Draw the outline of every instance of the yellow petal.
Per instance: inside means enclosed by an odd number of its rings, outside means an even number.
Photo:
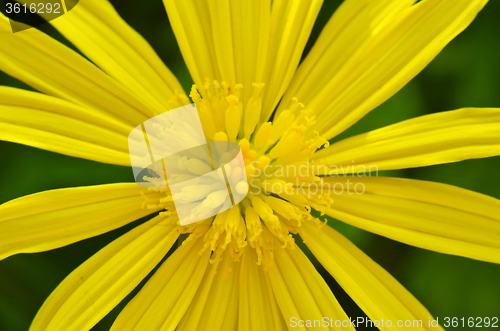
[[[432,114],[408,120],[363,134],[343,140],[315,154],[314,159],[323,159],[327,166],[322,169],[322,173],[341,174],[383,170],[409,168],[461,161],[467,159],[481,158],[500,155],[500,109],[474,109],[470,108]]]
[[[240,262],[233,262],[227,252],[222,261],[216,261],[206,274],[198,292],[193,300],[191,305],[179,325],[178,330],[216,329],[213,324],[214,320],[217,325],[222,325],[223,330],[286,330],[286,326],[277,306],[275,298],[265,280],[262,267],[256,265],[257,258],[254,250],[245,247]],[[212,317],[212,325],[204,320],[215,310],[223,311],[222,315]],[[226,305],[219,295],[231,293],[232,302]],[[237,317],[237,325],[225,328],[224,315],[230,323]],[[211,307],[212,303],[223,307]],[[232,278],[234,283],[229,282]],[[233,299],[238,297],[239,301]],[[232,267],[230,271],[227,267]]]
[[[270,116],[289,85],[295,73],[304,49],[322,4],[324,0],[291,1],[284,0],[274,0],[272,6],[269,42],[266,65],[262,82],[266,83],[263,93],[263,103],[261,119],[264,123]]]
[[[167,109],[169,99],[176,93],[183,93],[182,87],[176,78],[164,64],[147,41],[123,20],[114,9],[110,2],[98,0],[81,0],[72,10],[63,16],[50,22],[56,29],[78,48],[91,60],[112,77],[128,88],[130,92],[159,112],[162,109]]]
[[[203,241],[199,238],[180,246],[160,267],[148,281],[136,296],[129,302],[116,319],[111,329],[112,331],[143,330],[153,331],[158,330],[174,330],[183,316],[198,289],[208,263],[210,250],[206,250],[201,256],[197,253],[202,247]]]
[[[197,1],[163,0],[180,48],[190,72],[202,95],[206,95],[203,86],[206,78],[244,84],[242,100],[245,105],[252,92],[252,83],[264,83],[263,95],[264,101],[261,118],[263,121],[269,117],[289,84],[298,65],[304,48],[323,0],[294,1],[271,1],[267,0],[249,1]]]
[[[252,93],[252,83],[259,81],[262,77],[267,53],[271,2],[270,0],[241,1],[236,2],[225,0],[216,1],[174,0],[164,0],[165,7],[182,53],[191,74],[201,93],[205,95],[203,87],[206,79],[230,82],[243,84],[242,100],[245,105]]]
[[[210,293],[212,285],[216,279],[216,275],[217,269],[219,262],[215,262],[215,264],[209,266],[204,276],[202,281],[196,294],[180,322],[176,330],[195,330],[200,323],[201,316],[202,314]]]
[[[283,278],[284,282],[283,286],[287,286],[291,296],[300,314],[301,319],[306,320],[320,320],[321,324],[315,326],[327,328],[332,330],[339,329],[330,323],[330,317],[334,321],[345,321],[349,319],[334,296],[327,284],[303,252],[296,245],[293,250],[289,249],[283,249],[279,244],[275,246],[275,259],[277,268],[269,269],[271,280],[279,270]],[[297,321],[292,319],[294,316],[287,316],[283,312],[286,323],[293,326]],[[355,330],[352,326],[347,324],[339,328],[347,330]],[[285,303],[278,298],[281,307]],[[328,320],[322,320],[326,316]]]
[[[391,21],[367,31],[371,35],[349,58],[322,86],[321,90],[307,93],[312,93],[305,105],[317,114],[317,130],[328,140],[343,131],[393,95],[415,76],[457,35],[467,27],[488,0],[424,0],[396,15]],[[320,71],[327,71],[330,66],[331,56],[324,56],[316,65]],[[311,83],[302,82],[301,86],[310,86],[317,83],[313,77]],[[327,47],[321,44],[320,48]]]
[[[287,326],[289,325],[293,318],[297,318],[299,320],[303,320],[307,318],[303,311],[299,311],[299,308],[291,292],[291,288],[288,287],[283,276],[280,271],[274,265],[266,275],[270,284],[271,284],[272,290],[271,290],[275,297],[279,307],[284,320]],[[300,330],[305,330],[305,327],[296,327]]]
[[[234,264],[234,282],[232,291],[228,300],[228,305],[225,313],[223,319],[221,330],[240,330],[238,327],[239,323],[239,289],[238,291],[239,278],[241,267],[241,263]],[[245,327],[244,327],[240,329],[245,331]],[[214,330],[209,328],[206,330]]]
[[[285,322],[273,294],[262,266],[256,265],[257,259],[255,250],[246,246],[243,254],[241,258],[241,267],[239,279],[239,311],[238,330],[266,331],[287,330]]]
[[[195,83],[203,96],[205,95],[204,84],[206,78],[222,81],[217,65],[208,6],[205,0],[200,1],[192,0],[163,0],[173,30],[185,62]]]
[[[265,66],[266,57],[268,49],[269,29],[271,14],[271,0],[255,0],[253,1],[229,1],[230,6],[232,41],[234,52],[234,67],[236,82],[242,84],[244,88],[241,91],[241,100],[245,106],[256,89],[253,84],[257,82],[262,83]],[[221,30],[226,28],[221,21],[216,21],[212,23],[214,29]],[[211,5],[217,4],[220,5],[219,1],[212,1]],[[216,48],[220,53],[221,49]],[[222,65],[219,60],[219,67]]]
[[[74,51],[36,29],[29,29],[15,33],[12,33],[8,19],[0,13],[0,70],[47,94],[59,97],[77,104],[102,111],[102,112],[134,127],[151,117],[155,116],[155,111],[133,96],[130,91],[80,55]]]
[[[335,12],[326,25],[312,48],[298,69],[280,104],[276,117],[289,106],[293,97],[297,97],[299,101],[307,105],[325,86],[365,42],[371,38],[373,32],[378,30],[407,8],[414,4],[417,0],[345,0]]]
[[[320,230],[310,222],[306,222],[303,226],[305,243],[320,262],[346,292],[367,315],[373,321],[392,320],[392,327],[380,326],[380,330],[393,330],[399,320],[406,321],[421,320],[423,329],[430,330],[444,330],[440,328],[429,327],[428,321],[431,316],[424,306],[394,278],[380,266],[366,255],[346,238],[336,231],[328,226],[324,226]]]
[[[347,177],[329,177],[325,181],[334,192],[330,195],[334,201],[333,205],[325,211],[328,215],[357,227],[404,243],[439,252],[461,256],[489,262],[500,263],[500,200],[474,192],[449,185],[408,179],[376,177]]]
[[[209,267],[199,288],[192,302],[181,321],[178,328],[180,330],[232,330],[237,328],[238,312],[238,278],[240,267],[240,263],[235,263],[229,253],[229,249],[224,252],[223,257],[221,261],[217,261]],[[231,327],[224,328],[223,323],[230,323]]]
[[[139,193],[146,190],[134,183],[121,183],[84,187],[60,189],[42,192],[19,198],[0,205],[0,259],[19,253],[31,253],[49,250],[57,248],[110,231],[159,210],[155,209],[143,209],[142,205],[145,200]],[[160,196],[154,193],[145,193],[152,198]]]
[[[72,156],[118,165],[130,165],[129,149],[127,135],[131,129],[117,121],[103,115],[92,109],[80,107],[68,101],[38,93],[4,86],[0,86],[0,140],[10,141]]]
[[[105,316],[138,285],[161,260],[177,240],[179,234],[174,218],[167,219],[157,216],[157,217],[137,227],[114,241],[102,249],[75,270],[56,288],[45,302],[36,316],[29,331],[44,330],[63,330],[67,331],[76,330],[89,330]]]

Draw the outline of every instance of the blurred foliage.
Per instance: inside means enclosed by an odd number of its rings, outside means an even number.
[[[392,98],[337,138],[344,138],[417,116],[464,107],[500,107],[500,64],[500,22],[498,18],[500,2],[491,0],[470,27],[460,35],[418,76]],[[500,316],[500,266],[488,263],[418,249],[355,228],[331,219],[328,223],[343,233],[393,275],[425,305],[433,315],[441,319],[447,316],[453,317]],[[35,254],[21,254],[0,262],[0,330],[12,331],[27,330],[38,309],[56,286],[76,267],[108,243],[133,227],[135,223],[118,230],[53,251]],[[101,184],[133,180],[130,169],[73,158],[25,146],[0,141],[1,160],[0,165],[0,203],[28,194],[56,188]],[[116,0],[113,3],[126,21],[148,40],[188,92],[192,83],[171,29],[162,2],[158,0],[120,2]],[[500,198],[500,157],[490,158],[429,167],[388,172],[383,175],[434,181],[454,185]],[[315,261],[316,266],[350,315],[361,316],[361,312],[323,268]],[[323,27],[340,2],[329,0],[324,4],[306,49],[306,54]],[[132,294],[92,330],[108,330],[114,319]],[[22,83],[0,72],[0,84],[28,88]],[[53,28],[45,26],[40,29],[68,44]]]

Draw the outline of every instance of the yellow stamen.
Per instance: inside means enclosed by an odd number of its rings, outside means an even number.
[[[310,130],[316,119],[310,111],[305,111],[303,105],[294,97],[290,106],[271,122],[261,123],[263,83],[254,83],[252,95],[244,106],[241,90],[243,86],[231,80],[219,82],[206,79],[203,88],[203,98],[194,84],[189,95],[197,107],[207,140],[239,142],[246,169],[226,165],[226,177],[235,183],[234,190],[240,194],[250,193],[239,205],[232,206],[225,201],[228,193],[225,189],[200,182],[184,188],[173,197],[168,188],[154,190],[165,193],[164,197],[153,200],[142,193],[145,199],[143,208],[164,208],[160,215],[177,219],[174,200],[192,204],[192,212],[199,216],[209,208],[228,210],[206,220],[179,227],[179,233],[189,233],[188,242],[195,236],[203,236],[204,244],[199,253],[212,251],[210,262],[217,265],[224,257],[238,262],[247,245],[257,252],[257,265],[263,265],[265,271],[274,264],[274,246],[279,242],[282,247],[296,247],[291,233],[302,233],[301,227],[304,222],[314,222],[319,227],[325,224],[311,215],[311,207],[324,214],[333,202],[329,194],[321,192],[310,194],[303,191],[312,185],[322,185],[322,180],[314,169],[322,162],[318,159],[315,165],[308,162],[316,150],[329,144],[318,133]],[[184,156],[178,158],[176,166],[181,170],[174,179],[181,181],[189,180],[212,171],[211,165],[198,159]],[[308,169],[307,173],[285,174],[280,167],[297,167],[302,166]],[[177,94],[172,99],[172,104],[181,105],[190,103],[184,95]],[[230,161],[234,156],[225,153],[224,144],[218,144],[221,160]],[[183,131],[175,127],[164,128],[158,127],[159,132]],[[156,183],[159,179],[144,177],[150,183]],[[233,269],[225,263],[223,273]],[[172,146],[176,148],[178,141],[171,141]],[[189,135],[181,138],[189,141]]]
[[[225,125],[227,134],[230,141],[235,141],[238,134],[241,120],[241,108],[239,102],[239,98],[234,95],[231,95],[225,98],[229,104],[229,106],[225,114]]]
[[[264,83],[253,83],[254,91],[253,96],[249,99],[245,113],[244,132],[245,138],[249,139],[252,133],[253,133],[260,118],[262,106],[262,102],[260,97],[260,93],[263,87],[264,87]]]
[[[267,122],[261,126],[256,134],[254,141],[254,146],[255,150],[259,150],[259,149],[268,145],[268,142],[271,136],[273,131],[273,127],[271,122]]]

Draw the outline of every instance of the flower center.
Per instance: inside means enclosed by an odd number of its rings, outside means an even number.
[[[279,114],[273,121],[266,122],[261,117],[263,83],[254,83],[252,96],[244,103],[239,93],[243,85],[208,80],[200,91],[197,86],[193,85],[190,96],[196,105],[207,140],[236,142],[240,146],[244,160],[249,192],[247,196],[242,202],[226,211],[203,221],[180,227],[179,231],[190,234],[189,240],[196,236],[203,235],[204,246],[200,253],[208,249],[212,251],[211,263],[221,261],[224,252],[229,253],[235,261],[239,260],[245,246],[249,245],[257,254],[257,264],[267,267],[273,264],[273,247],[277,244],[294,247],[294,239],[292,234],[300,233],[301,222],[308,221],[324,224],[311,215],[311,207],[320,210],[330,206],[332,200],[328,194],[309,194],[306,189],[313,183],[317,185],[322,183],[322,179],[314,174],[313,167],[309,161],[316,150],[329,144],[310,128],[315,122],[310,112],[303,110],[304,106],[294,98],[290,106]],[[160,206],[166,209],[161,215],[171,216],[175,211],[169,189],[163,189],[167,196],[158,202],[147,201],[147,205],[153,208]],[[237,192],[245,192],[247,188],[245,183],[241,182],[236,187]],[[172,104],[185,104],[190,102],[177,97]]]

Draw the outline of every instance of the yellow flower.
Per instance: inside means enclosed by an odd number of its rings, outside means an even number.
[[[182,233],[184,242],[158,269],[119,315],[111,330],[283,330],[299,320],[320,320],[325,316],[337,322],[349,320],[327,285],[295,241],[302,239],[317,259],[373,321],[423,320],[422,328],[434,329],[427,324],[431,314],[395,279],[339,233],[316,218],[324,214],[369,231],[413,246],[495,263],[500,263],[500,200],[448,185],[407,179],[357,176],[360,172],[418,167],[500,155],[500,109],[462,109],[419,117],[350,138],[328,146],[329,141],[401,89],[436,56],[447,43],[470,24],[487,0],[382,0],[346,0],[328,22],[312,50],[301,64],[299,60],[323,1],[254,0],[240,1],[165,0],[165,7],[185,61],[195,83],[189,97],[195,102],[208,139],[238,141],[244,156],[251,193],[238,206],[201,222],[180,227],[168,189],[147,190],[132,182],[46,191],[17,199],[0,206],[0,258],[57,248],[113,230],[147,215],[157,215],[106,246],[68,276],[49,297],[36,316],[30,330],[89,330],[117,305],[159,264]],[[13,34],[5,16],[0,19],[0,69],[43,93],[0,86],[0,139],[115,165],[130,166],[127,136],[135,126],[158,114],[191,102],[172,73],[167,69],[146,41],[122,20],[107,1],[82,0],[72,11],[50,22],[92,62],[34,28]],[[292,174],[283,170],[300,169]]]

